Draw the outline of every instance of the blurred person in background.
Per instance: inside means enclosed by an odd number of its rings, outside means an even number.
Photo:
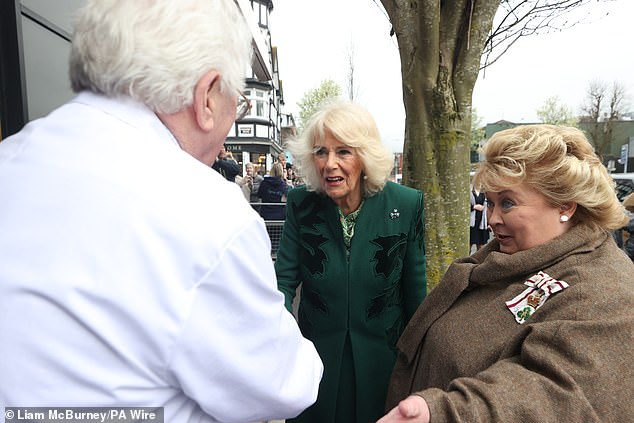
[[[287,163],[285,168],[284,169],[284,174],[283,176],[287,184],[291,189],[294,185],[293,180],[293,169],[292,164],[288,163]]]
[[[264,204],[258,207],[259,212],[263,219],[267,221],[266,226],[271,244],[271,254],[275,257],[279,246],[280,232],[283,220],[285,219],[286,199],[289,187],[284,178],[284,170],[281,163],[277,162],[272,165],[269,175],[265,176],[260,184],[258,191],[258,196]]]
[[[282,168],[285,169],[286,167],[287,162],[286,155],[284,152],[282,152],[278,154],[276,162],[282,165]]]
[[[382,143],[373,117],[361,106],[347,102],[338,102],[325,106],[312,117],[299,140],[286,144],[306,184],[288,192],[287,215],[275,264],[279,288],[285,295],[287,308],[291,311],[297,288],[301,289],[298,319],[303,334],[315,343],[325,368],[317,402],[291,422],[332,423],[373,423],[383,414],[388,382],[396,356],[395,346],[401,332],[426,294],[426,284],[422,192],[388,181],[393,165],[393,155]]]
[[[258,197],[260,197],[263,203],[280,203],[278,204],[270,204],[261,206],[260,214],[264,220],[284,220],[285,216],[285,205],[287,193],[289,188],[284,178],[284,171],[281,163],[275,163],[271,169],[270,174],[264,177],[258,189]]]
[[[283,306],[283,296],[277,291],[266,231],[262,220],[243,199],[239,189],[208,168],[219,153],[237,115],[237,102],[244,85],[244,70],[250,65],[251,33],[233,0],[88,0],[77,14],[71,48],[70,79],[77,96],[45,117],[29,123],[21,132],[0,142],[0,358],[0,406],[61,407],[163,407],[165,422],[243,422],[295,416],[315,401],[323,366],[312,343],[301,336],[298,326]]]
[[[632,279],[634,264],[616,246],[610,231],[625,225],[627,217],[615,194],[614,183],[583,133],[575,128],[546,125],[522,125],[493,135],[484,147],[485,160],[476,171],[473,184],[482,188],[487,198],[488,222],[496,238],[469,257],[456,260],[413,317],[398,343],[399,354],[390,384],[387,405],[391,410],[379,423],[521,422],[530,423],[555,422],[631,422],[634,410],[631,392],[634,386],[634,286]]]
[[[253,203],[260,201],[257,195],[258,189],[263,177],[255,172],[253,163],[248,162],[245,166],[245,175],[242,177],[236,177],[236,183],[241,187],[243,194],[248,202]]]
[[[476,188],[472,185],[470,192],[470,245],[471,249],[475,246],[476,251],[483,247],[482,246],[488,242],[489,234],[486,212],[486,196],[481,190]]]
[[[228,152],[224,143],[216,159],[212,165],[212,169],[213,169],[219,173],[227,180],[231,182],[235,182],[237,176],[241,174],[240,166],[234,158],[231,152]]]

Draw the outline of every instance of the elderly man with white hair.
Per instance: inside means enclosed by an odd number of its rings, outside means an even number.
[[[164,407],[164,422],[241,422],[293,417],[315,401],[323,367],[312,343],[303,338],[292,316],[285,310],[283,296],[278,291],[264,222],[244,200],[239,188],[210,168],[234,122],[251,53],[251,35],[233,0],[89,0],[76,16],[70,62],[70,83],[78,95],[43,119],[37,120],[0,144],[0,370],[0,407]]]

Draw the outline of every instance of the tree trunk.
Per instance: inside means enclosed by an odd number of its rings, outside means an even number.
[[[406,113],[403,180],[405,184],[422,190],[425,195],[425,236],[428,290],[435,288],[449,265],[457,258],[469,255],[469,154],[472,92],[478,75],[482,52],[499,0],[399,0],[382,0],[393,26],[398,41],[400,53],[404,104]]]

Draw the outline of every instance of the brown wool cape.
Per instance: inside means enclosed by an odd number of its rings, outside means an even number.
[[[412,392],[422,396],[428,403],[433,423],[456,422],[474,423],[511,422],[632,422],[634,407],[634,264],[616,245],[609,234],[578,225],[563,235],[544,245],[510,255],[499,252],[499,244],[494,240],[470,257],[458,260],[452,264],[441,281],[414,314],[398,343],[399,353],[390,384],[386,408],[390,409]],[[528,288],[523,282],[540,271],[567,283],[569,287],[552,295],[523,324],[519,324],[505,303]]]

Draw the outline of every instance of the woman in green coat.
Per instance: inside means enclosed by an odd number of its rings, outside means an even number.
[[[303,132],[302,138],[289,144],[288,148],[307,184],[288,193],[286,220],[275,265],[279,288],[285,295],[287,308],[291,311],[297,288],[301,286],[298,319],[302,333],[315,344],[325,367],[316,403],[292,421],[320,423],[374,423],[384,412],[387,387],[396,356],[395,346],[400,334],[426,293],[422,192],[387,181],[393,167],[393,156],[382,144],[374,119],[364,108],[349,102],[329,104],[313,117]]]

